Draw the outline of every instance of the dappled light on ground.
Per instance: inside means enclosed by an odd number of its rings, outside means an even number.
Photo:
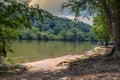
[[[44,60],[40,62],[38,61],[39,62],[27,63],[23,65],[27,65],[29,67],[27,71],[17,74],[15,73],[11,74],[5,74],[1,76],[0,75],[0,80],[4,79],[5,80],[23,80],[92,80],[99,80],[103,79],[112,80],[114,79],[119,80],[120,76],[120,69],[119,71],[120,65],[120,58],[115,58],[106,56],[102,54],[96,54],[95,52],[99,50],[94,51],[95,54],[87,55],[86,53],[83,57],[83,55],[71,55],[58,58],[51,59],[47,60]],[[100,53],[103,51],[106,52],[105,47]],[[68,57],[72,58],[71,59],[71,60],[68,58]],[[64,64],[65,60],[67,62]],[[45,62],[44,65],[43,64],[42,66],[43,62]],[[61,62],[61,65],[57,65],[60,64]],[[33,65],[33,66],[30,65],[34,64]],[[111,49],[106,49],[109,50]],[[73,58],[70,57],[75,57]],[[66,64],[67,63],[68,61],[68,64]]]

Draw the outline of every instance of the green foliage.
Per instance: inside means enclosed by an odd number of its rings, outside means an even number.
[[[120,11],[118,7],[119,5],[120,7],[119,1],[117,0],[108,0],[110,1],[104,0],[67,0],[67,1],[63,3],[61,7],[63,8],[61,9],[68,8],[69,8],[70,12],[74,13],[76,18],[76,21],[79,16],[86,17],[92,16],[95,17],[94,22],[95,23],[92,29],[92,33],[93,32],[95,37],[98,39],[106,40],[108,41],[110,40],[110,36],[113,41],[114,43],[114,40],[117,40],[113,37],[116,36],[117,36],[116,39],[118,36],[119,34],[119,26],[116,25],[119,25],[119,21],[120,19],[118,13],[119,15]],[[117,31],[118,33],[116,33]]]
[[[46,18],[44,19],[44,23],[41,23],[37,17],[33,18],[32,17],[31,23],[32,27],[31,31],[30,29],[27,29],[21,30],[18,38],[21,39],[28,40],[32,40],[30,39],[35,40],[73,40],[71,41],[80,40],[91,40],[92,35],[89,33],[91,28],[91,26],[87,24],[80,22],[76,23],[76,26],[74,26],[74,22],[73,22],[70,20],[69,19],[55,16],[54,15],[52,19]],[[31,38],[28,37],[32,36],[31,37]],[[88,34],[90,35],[87,35]]]
[[[100,14],[94,18],[94,24],[92,28],[91,29],[92,34],[93,33],[96,38],[101,40],[106,41],[108,42],[110,39],[108,28],[108,27],[106,23],[106,21],[104,17],[105,17],[104,14]]]
[[[13,59],[6,57],[4,62],[8,64],[16,65],[14,64],[16,64]]]
[[[31,21],[30,23],[31,18],[35,17],[36,16],[38,17],[40,21],[43,21],[43,18],[46,17],[51,17],[52,15],[48,12],[41,9],[40,10],[38,6],[34,7],[31,6],[30,8],[26,3],[17,1],[15,0],[0,0],[0,65],[2,62],[3,58],[5,58],[7,54],[8,50],[10,52],[12,52],[12,50],[10,46],[11,45],[11,41],[16,38],[17,34],[18,36],[18,31],[22,29],[23,28],[28,27],[26,28],[31,28]],[[31,39],[31,37],[35,39],[36,39],[35,34],[31,34],[27,33],[29,34],[29,38]]]
[[[95,17],[94,22],[94,24],[92,30],[91,30],[94,35],[97,39],[100,39],[108,41],[110,40],[110,36],[113,41],[115,40],[114,36],[119,34],[119,30],[118,29],[119,29],[117,25],[119,24],[119,22],[118,12],[120,12],[119,10],[119,6],[116,6],[120,4],[118,2],[120,1],[114,0],[115,1],[111,0],[67,0],[67,1],[63,3],[61,7],[63,8],[61,9],[68,8],[69,8],[70,12],[74,13],[76,18],[76,21],[79,16],[87,17],[91,16]],[[117,28],[116,30],[115,28],[116,26]],[[118,32],[117,34],[114,32]],[[115,22],[117,22],[118,20],[118,23]],[[117,41],[119,41],[118,39]]]
[[[70,12],[74,13],[76,18],[75,18],[77,21],[77,17],[81,16],[86,17],[90,17],[88,16],[94,15],[100,10],[98,6],[102,6],[99,4],[99,0],[68,0],[62,4],[61,8],[63,9],[67,7],[70,11]]]

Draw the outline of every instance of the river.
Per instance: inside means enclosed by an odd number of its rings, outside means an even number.
[[[78,54],[83,54],[83,52],[90,50],[96,46],[96,43],[90,42],[83,42],[67,41],[14,41],[14,43],[12,45],[13,53],[9,53],[8,56],[8,57],[13,59],[15,62],[20,63],[28,62],[32,61],[36,61],[44,59],[53,58],[62,56],[67,55],[69,55],[71,51],[73,51]]]

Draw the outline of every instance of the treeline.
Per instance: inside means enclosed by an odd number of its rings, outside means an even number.
[[[93,40],[92,34],[90,32],[91,26],[82,22],[80,22],[76,23],[76,25],[72,22],[74,21],[68,20],[70,19],[55,16],[54,15],[52,19],[47,18],[46,17],[42,23],[37,17],[32,19],[31,20],[32,29],[27,28],[23,28],[25,29],[18,31],[20,32],[18,38],[20,40],[70,40],[72,41],[77,40],[82,41],[89,40]]]

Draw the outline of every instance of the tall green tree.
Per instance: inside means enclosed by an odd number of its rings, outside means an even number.
[[[33,7],[31,6],[27,6],[29,5],[23,2],[18,2],[15,0],[0,0],[0,59],[1,59],[0,61],[2,62],[2,59],[6,57],[8,51],[10,51],[11,53],[12,50],[10,46],[10,44],[14,37],[15,38],[17,34],[17,31],[21,29],[26,27],[31,28],[31,24],[30,22],[31,18],[35,17],[35,16],[39,17],[40,20],[43,21],[43,18],[46,17],[51,17],[51,14],[48,12],[41,9],[37,6]]]
[[[75,15],[76,17],[81,16],[89,16],[93,15],[94,16],[100,14],[98,13],[103,13],[105,16],[106,22],[108,23],[106,23],[108,27],[109,33],[111,37],[114,44],[114,50],[112,55],[114,56],[118,56],[119,58],[120,54],[120,21],[119,23],[120,19],[120,1],[118,0],[67,0],[64,4],[63,2],[62,8],[68,7],[72,12],[75,12]]]
[[[103,41],[108,42],[110,41],[110,37],[107,24],[106,25],[106,21],[104,17],[105,17],[104,14],[100,14],[96,16],[93,21],[94,23],[91,29],[91,31],[96,38]]]

